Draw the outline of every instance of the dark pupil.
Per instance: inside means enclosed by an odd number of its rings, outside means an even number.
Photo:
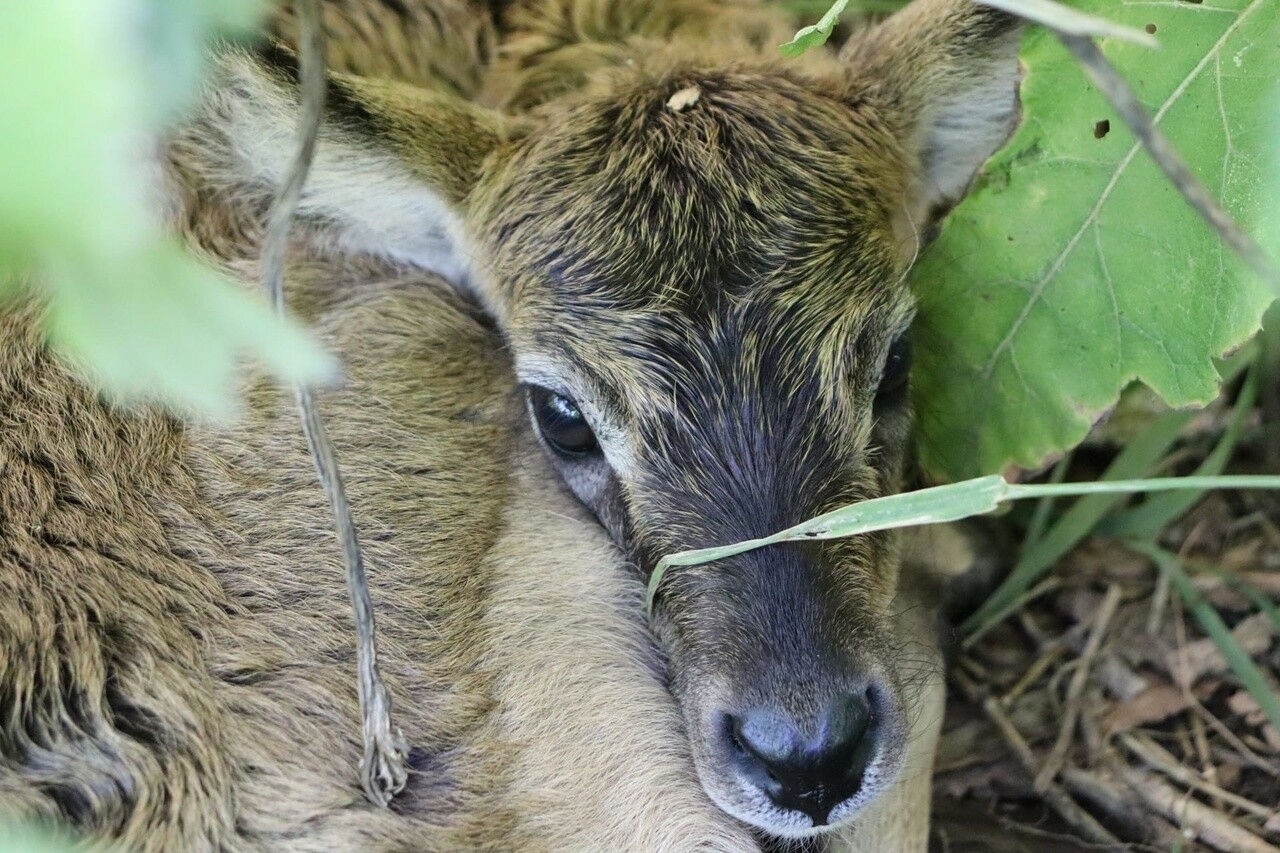
[[[578,406],[570,399],[544,388],[530,387],[529,392],[530,404],[536,421],[546,442],[557,452],[567,455],[582,455],[598,449],[595,436]]]
[[[904,335],[895,340],[891,345],[886,361],[881,380],[877,393],[877,397],[884,398],[903,390],[906,386],[912,359],[912,346],[909,338]]]

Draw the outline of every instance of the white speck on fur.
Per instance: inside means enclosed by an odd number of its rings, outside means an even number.
[[[666,105],[667,109],[677,113],[681,113],[696,104],[700,98],[701,92],[700,88],[695,85],[690,85],[675,92],[669,99]]]

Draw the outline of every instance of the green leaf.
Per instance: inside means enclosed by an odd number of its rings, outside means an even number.
[[[779,50],[786,56],[793,57],[798,56],[808,50],[825,44],[830,37],[835,26],[848,5],[849,0],[836,0],[816,24],[804,27],[797,32],[791,41],[779,46]]]
[[[222,416],[234,409],[233,376],[242,355],[254,356],[275,374],[291,381],[318,382],[333,376],[334,362],[294,324],[277,321],[267,305],[196,262],[163,236],[155,211],[153,168],[145,162],[159,124],[188,102],[199,78],[201,46],[212,35],[244,28],[260,10],[261,0],[204,0],[180,4],[151,0],[140,7],[127,0],[6,0],[0,4],[0,32],[5,33],[5,49],[0,52],[0,113],[5,123],[0,138],[0,162],[22,166],[0,170],[0,297],[7,295],[15,282],[31,282],[48,294],[51,341],[107,392],[121,398],[160,401],[186,414]]]
[[[1197,503],[1204,496],[1200,493],[1184,492],[1163,495],[1149,499],[1139,506],[1129,508],[1106,519],[1099,525],[1098,533],[1114,538],[1137,538],[1154,539],[1162,530]],[[1257,395],[1259,369],[1255,367],[1249,373],[1234,404],[1225,430],[1214,448],[1195,470],[1195,476],[1213,476],[1221,473],[1234,454],[1248,414],[1252,411]]]
[[[1123,26],[1106,17],[1085,14],[1078,9],[1053,0],[978,0],[984,5],[1011,13],[1029,22],[1042,25],[1062,34],[1092,37],[1112,37],[1151,47],[1158,47],[1158,41],[1144,29]]]
[[[144,65],[149,91],[146,105],[154,123],[172,121],[187,106],[205,71],[205,43],[212,37],[241,35],[258,21],[266,5],[265,0],[196,0],[178,4],[163,0],[150,0],[141,6],[139,20],[141,34],[139,59]]]
[[[233,414],[236,401],[229,393],[242,353],[255,351],[272,373],[288,381],[305,383],[326,380],[336,373],[336,364],[294,323],[279,320],[264,301],[188,258],[176,245],[160,243],[146,251],[117,259],[108,267],[96,267],[96,259],[77,256],[64,249],[45,266],[53,292],[50,308],[50,337],[96,384],[117,397],[168,404],[184,415],[224,418]]]
[[[1075,546],[1093,533],[1120,501],[1121,495],[1102,492],[1086,496],[1075,502],[1042,536],[1030,541],[1021,551],[1014,567],[988,599],[961,626],[962,631],[971,637],[983,632]],[[1127,444],[1102,475],[1101,482],[1121,481],[1146,475],[1163,460],[1195,413],[1188,411],[1169,411],[1151,420],[1146,430]],[[1222,373],[1230,380],[1256,360],[1256,347],[1250,346],[1222,365]]]
[[[1166,181],[1051,33],[1033,29],[1024,45],[1023,122],[1009,146],[992,160],[971,197],[959,206],[917,268],[914,283],[921,300],[915,385],[923,461],[934,472],[954,479],[1004,470],[1011,464],[1032,468],[1079,441],[1129,382],[1139,378],[1173,406],[1203,405],[1213,398],[1220,383],[1212,360],[1252,336],[1272,294],[1243,268]],[[1280,76],[1280,5],[1270,0],[1213,0],[1203,3],[1114,4],[1105,0],[1082,0],[1074,6],[1138,28],[1153,24],[1163,47],[1157,51],[1103,39],[1104,51],[1128,79],[1191,166],[1245,227],[1264,238],[1277,218],[1276,195],[1265,190],[1280,128],[1280,112],[1270,109]],[[1111,122],[1105,136],[1095,130],[1099,121]]]
[[[31,824],[0,823],[0,853],[69,853],[74,849],[86,849],[83,843],[73,844],[71,839],[63,832],[57,834],[49,828]],[[91,846],[87,849],[97,849]]]

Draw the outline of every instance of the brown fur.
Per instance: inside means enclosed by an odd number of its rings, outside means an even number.
[[[81,831],[148,849],[751,849],[749,830],[707,801],[781,835],[811,830],[736,799],[706,729],[720,702],[772,702],[803,719],[850,684],[876,683],[886,720],[878,773],[831,840],[840,850],[922,849],[927,831],[928,772],[942,701],[931,618],[915,589],[899,586],[899,537],[884,534],[811,549],[779,549],[724,567],[679,570],[664,588],[654,622],[675,690],[640,621],[641,576],[663,552],[769,532],[840,501],[900,489],[909,409],[872,402],[887,349],[912,312],[903,277],[923,230],[957,197],[1010,121],[1012,30],[1004,17],[957,0],[927,0],[833,56],[786,63],[773,54],[787,27],[753,2],[526,0],[483,9],[460,0],[330,0],[325,14],[337,71],[291,275],[291,303],[345,361],[347,385],[322,399],[363,533],[379,617],[382,663],[417,772],[391,813],[364,804],[355,781],[359,750],[349,616],[328,515],[285,396],[262,384],[249,389],[250,414],[233,428],[184,428],[158,415],[116,413],[77,386],[38,341],[32,303],[0,316],[0,703],[0,810],[70,822]],[[168,213],[196,250],[251,281],[262,210],[287,161],[297,104],[288,55],[226,49],[199,112],[169,145]],[[514,379],[575,396],[607,449],[588,469],[538,452]],[[286,37],[294,25],[287,9],[275,21]],[[556,472],[605,528],[557,483]],[[764,471],[730,487],[725,476]]]
[[[537,849],[700,846],[735,851],[751,843],[744,830],[714,810],[698,788],[639,618],[640,585],[526,446],[517,457],[519,424],[506,361],[491,335],[457,300],[430,280],[330,262],[292,268],[296,303],[329,302],[309,319],[346,362],[349,384],[322,403],[345,470],[364,540],[379,621],[382,663],[417,772],[391,813],[365,804],[355,779],[360,752],[350,617],[328,514],[286,396],[259,385],[249,417],[233,428],[186,430],[160,416],[112,413],[72,381],[37,340],[30,308],[3,314],[0,555],[0,803],[7,816],[53,819],[137,849]]]

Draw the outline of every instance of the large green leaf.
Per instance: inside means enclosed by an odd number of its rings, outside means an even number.
[[[973,194],[954,213],[918,267],[914,283],[921,298],[916,395],[925,464],[934,472],[955,478],[999,471],[1011,464],[1030,467],[1079,441],[1129,382],[1141,379],[1175,407],[1207,403],[1219,385],[1213,359],[1253,335],[1273,293],[1243,268],[1173,189],[1052,35],[1034,29],[1024,43],[1023,122],[1010,144],[989,165]],[[1275,0],[1209,0],[1205,3],[1082,1],[1071,5],[1133,26],[1154,28],[1163,47],[1157,51],[1106,39],[1101,44],[1199,176],[1243,225],[1256,233],[1274,229],[1278,211],[1268,174],[1280,127],[1274,96],[1280,76],[1280,3]]]

